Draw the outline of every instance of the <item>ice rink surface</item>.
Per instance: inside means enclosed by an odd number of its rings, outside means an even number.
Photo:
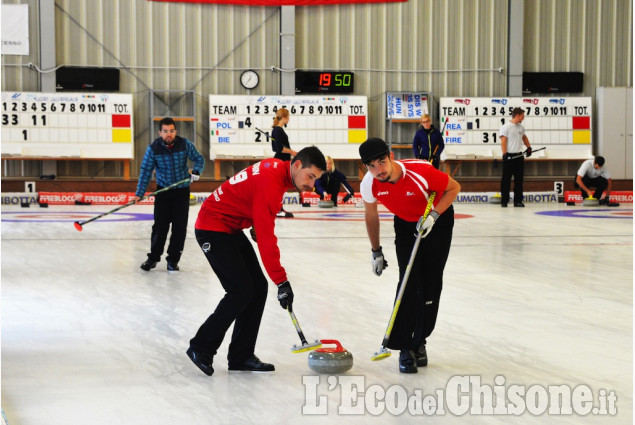
[[[307,339],[338,339],[354,357],[354,368],[340,376],[317,375],[307,367],[307,353],[293,355],[289,348],[300,341],[287,313],[280,308],[271,284],[256,351],[260,358],[277,366],[273,374],[228,373],[226,358],[229,333],[214,361],[215,375],[207,377],[184,355],[190,339],[224,293],[195,241],[192,228],[200,206],[191,207],[188,236],[179,274],[167,274],[165,260],[149,273],[139,269],[149,248],[152,206],[134,206],[86,225],[81,233],[72,224],[112,209],[108,206],[3,207],[1,229],[2,407],[9,425],[318,424],[330,423],[353,424],[633,424],[633,227],[631,203],[617,208],[568,207],[562,204],[533,204],[523,208],[457,204],[453,243],[446,269],[437,327],[428,341],[429,365],[415,374],[398,373],[398,353],[377,363],[369,360],[380,346],[389,319],[398,278],[391,214],[382,214],[382,244],[390,267],[378,278],[370,270],[370,252],[361,209],[350,206],[329,209],[290,207],[295,219],[277,219],[276,227],[283,263],[295,293],[294,309]],[[561,410],[550,395],[555,387],[574,395],[564,396]],[[492,415],[490,394],[502,396]]]

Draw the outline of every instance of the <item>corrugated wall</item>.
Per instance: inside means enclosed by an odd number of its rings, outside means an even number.
[[[185,107],[189,102],[175,102],[179,97],[177,93],[151,95],[152,91],[195,91],[196,135],[184,125],[181,134],[195,140],[197,147],[205,157],[209,158],[208,129],[208,95],[214,93],[239,94],[245,93],[238,81],[239,73],[245,68],[260,68],[278,63],[279,8],[275,8],[169,3],[135,0],[78,1],[74,0],[60,0],[56,2],[57,40],[57,59],[59,64],[114,66],[121,67],[121,92],[134,93],[135,115],[135,160],[132,165],[132,174],[136,176],[147,144],[158,136],[150,121],[150,102],[155,101],[155,114],[165,112],[166,102],[172,115],[193,115]],[[257,91],[264,93],[277,92],[279,84],[276,74],[262,72],[261,83]],[[209,162],[204,173],[211,173]],[[69,162],[68,167],[78,166]],[[77,170],[68,170],[69,175]]]
[[[55,9],[57,65],[120,67],[121,71],[121,92],[134,93],[136,158],[132,165],[132,176],[136,176],[146,146],[155,136],[150,126],[150,90],[191,90],[195,91],[196,145],[208,158],[208,94],[247,94],[238,81],[239,73],[246,68],[260,69],[261,84],[249,94],[274,94],[279,92],[279,73],[270,71],[270,67],[279,65],[280,8],[166,3],[141,0],[57,0]],[[391,135],[386,135],[384,92],[389,91],[428,91],[437,99],[443,96],[506,96],[506,80],[508,0],[410,0],[402,3],[296,7],[296,66],[303,69],[339,69],[355,71],[356,93],[369,97],[369,133],[387,138],[396,143],[410,143],[414,128],[410,125],[397,126]],[[632,2],[628,0],[526,0],[524,8],[524,71],[580,71],[585,73],[585,95],[594,96],[596,86],[632,86]],[[35,0],[3,0],[3,3],[29,4],[31,21],[31,55],[27,57],[2,56],[2,90],[39,91],[39,73],[22,65],[39,62],[37,17],[39,2]],[[58,175],[122,176],[122,167],[118,162],[58,161]],[[8,165],[4,171],[8,175],[38,175],[39,161],[16,162]],[[208,163],[205,174],[211,173]]]
[[[437,99],[442,96],[479,96],[503,94],[506,86],[506,77],[497,69],[505,67],[506,53],[507,0],[485,0],[475,1],[453,0],[442,1],[428,0],[412,0],[403,3],[327,6],[296,8],[296,62],[299,69],[341,69],[355,71],[355,92],[369,96],[369,135],[388,137],[392,143],[410,143],[417,125],[404,124],[393,127],[392,135],[386,135],[385,92],[390,91],[427,91]]]
[[[595,87],[632,86],[633,62],[633,30],[632,26],[633,4],[632,0],[525,0],[524,51],[524,71],[529,72],[584,72],[584,96],[595,96]]]

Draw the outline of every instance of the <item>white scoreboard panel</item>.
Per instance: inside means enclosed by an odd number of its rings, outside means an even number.
[[[495,145],[500,143],[498,134],[501,126],[511,119],[511,111],[516,107],[522,108],[526,115],[522,124],[533,147],[554,145],[571,146],[591,145],[592,102],[590,97],[557,97],[467,98],[444,97],[440,99],[440,107],[441,123],[446,123],[443,137],[446,145]]]
[[[287,108],[290,113],[290,120],[285,129],[293,149],[299,146],[328,144],[332,145],[343,144],[356,144],[364,142],[367,137],[367,96],[285,96],[281,95],[261,96],[231,95],[209,95],[210,141],[211,151],[217,146],[246,145],[270,147],[270,138],[261,132],[271,134],[274,116],[279,108]]]
[[[134,157],[133,140],[132,94],[82,93],[2,92],[2,144],[1,151],[3,156],[100,158],[129,159]]]

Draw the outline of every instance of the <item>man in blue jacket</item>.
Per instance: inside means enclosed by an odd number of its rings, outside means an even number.
[[[188,220],[190,191],[190,183],[198,180],[203,169],[205,161],[203,157],[196,149],[193,143],[187,139],[177,136],[174,119],[170,118],[163,118],[159,125],[159,137],[150,144],[146,150],[141,166],[135,200],[138,201],[144,194],[154,171],[156,170],[157,191],[185,179],[189,176],[191,180],[170,190],[155,195],[154,210],[154,221],[151,237],[151,251],[147,254],[148,258],[140,267],[145,271],[149,271],[154,268],[162,255],[169,230],[172,224],[172,231],[166,257],[168,272],[179,272],[178,263],[182,253],[184,245]],[[194,164],[191,175],[188,171],[187,163],[188,157]]]

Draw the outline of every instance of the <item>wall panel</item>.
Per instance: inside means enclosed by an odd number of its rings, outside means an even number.
[[[276,94],[280,87],[280,70],[270,71],[280,63],[280,9],[276,7],[258,7],[154,2],[143,0],[57,0],[55,9],[57,65],[120,67],[121,71],[121,91],[135,94],[135,160],[132,165],[132,174],[135,178],[146,146],[156,136],[149,124],[149,90],[194,90],[196,94],[196,144],[208,158],[208,94],[247,94],[237,81],[241,71],[250,68],[259,70],[261,84],[249,94]],[[295,7],[296,68],[305,69],[339,69],[355,71],[356,94],[369,97],[369,135],[386,137],[384,94],[388,91],[428,91],[436,98],[447,96],[506,96],[508,0],[410,0],[399,3]],[[594,96],[596,86],[632,86],[632,0],[525,0],[524,5],[524,28],[513,28],[524,36],[523,67],[525,71],[581,71],[585,74],[584,95]],[[38,65],[38,0],[2,0],[7,4],[30,4],[31,53],[28,57],[2,56],[2,90],[39,91],[39,73],[25,66],[30,62]],[[38,161],[26,161],[22,164],[4,166],[4,175],[36,175],[41,167]],[[390,137],[394,143],[410,143],[417,126],[400,126]],[[59,161],[58,175],[78,173],[78,165]],[[107,165],[97,177],[121,177],[121,167]],[[79,165],[79,173],[92,174],[94,165]],[[204,174],[211,174],[209,164]]]

